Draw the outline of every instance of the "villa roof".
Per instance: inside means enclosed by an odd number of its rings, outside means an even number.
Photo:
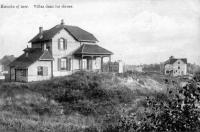
[[[94,45],[88,44],[84,44],[82,45],[72,54],[76,55],[80,55],[84,54],[89,55],[87,54],[94,55],[109,55],[114,54],[112,52],[106,49],[99,46],[100,45],[92,44]]]
[[[26,68],[28,67],[36,61],[39,60],[52,60],[53,58],[50,52],[46,50],[44,51],[40,50],[42,49],[36,48],[28,48],[24,49],[25,53],[20,56],[14,60],[14,61],[9,64],[9,66],[17,68]],[[29,54],[26,54],[27,53]]]
[[[165,65],[168,64],[174,64],[177,60],[181,60],[185,63],[187,64],[187,59],[185,58],[172,58],[168,59],[165,63]]]
[[[51,40],[60,30],[64,29],[76,40],[80,42],[93,42],[93,43],[98,41],[93,34],[90,33],[76,26],[66,25],[62,24],[58,24],[60,25],[57,25],[52,28],[51,29],[42,31],[42,33],[39,33],[28,42],[35,43],[40,42],[47,41]]]

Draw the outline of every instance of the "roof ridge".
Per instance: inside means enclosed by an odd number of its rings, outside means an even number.
[[[30,40],[29,43],[35,43],[45,41],[51,40],[55,35],[56,34],[61,30],[64,29],[77,41],[82,42],[91,42],[93,43],[98,42],[98,41],[95,36],[91,33],[83,29],[78,26],[70,25],[60,25],[58,24],[51,28],[43,31],[43,37],[42,39],[38,38],[40,37],[40,33],[39,33]]]

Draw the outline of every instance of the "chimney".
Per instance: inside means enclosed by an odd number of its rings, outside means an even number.
[[[65,20],[61,19],[61,25],[64,25],[64,21]]]
[[[39,27],[39,33],[41,34],[43,31],[43,27]]]
[[[174,57],[175,56],[170,56],[169,59],[173,59]]]

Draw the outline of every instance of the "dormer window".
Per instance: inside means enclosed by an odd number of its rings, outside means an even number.
[[[59,50],[63,50],[67,49],[67,40],[63,38],[60,38],[58,41],[58,48]]]

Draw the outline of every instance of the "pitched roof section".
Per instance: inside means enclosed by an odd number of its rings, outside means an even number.
[[[41,49],[37,48],[28,48],[24,49],[25,53],[20,56],[14,60],[14,61],[9,64],[9,66],[17,68],[26,68],[28,67],[36,61],[39,60],[51,60],[54,58],[50,55],[52,54],[48,52],[50,51],[42,51]],[[28,55],[25,54],[28,53]]]
[[[165,66],[167,64],[173,64],[178,60],[182,60],[186,65],[187,63],[187,59],[185,58],[181,58],[179,59],[175,58],[171,58],[169,59],[165,62]]]
[[[65,25],[59,24],[61,25],[57,25],[52,28],[48,30],[44,30],[42,33],[38,33],[34,38],[29,41],[29,42],[34,43],[40,42],[47,41],[51,40],[60,30],[64,29],[76,40],[80,42],[96,42],[98,41],[93,34],[90,33],[76,26]]]
[[[43,51],[43,53],[40,57],[39,60],[53,60],[53,58],[51,54],[48,50],[44,50],[46,51]]]
[[[74,53],[74,55],[88,54],[93,55],[109,55],[114,54],[110,51],[108,51],[108,50],[101,47],[95,44],[94,45],[84,44],[80,46]]]

